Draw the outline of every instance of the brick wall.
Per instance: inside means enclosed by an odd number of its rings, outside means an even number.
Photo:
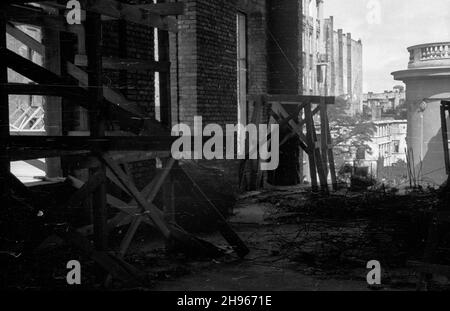
[[[114,21],[103,22],[102,44],[103,55],[107,57],[109,56],[150,60],[154,60],[154,41],[153,28],[142,25],[124,22]],[[154,71],[132,71],[104,70],[103,80],[105,84],[121,92],[129,100],[135,102],[143,113],[150,118],[155,118],[154,83]]]
[[[301,1],[295,0],[268,0],[268,52],[269,92],[273,94],[299,94],[302,90],[302,39],[302,30],[303,26],[302,19],[302,6]]]
[[[102,51],[104,56],[127,58],[132,58],[146,60],[154,60],[154,28],[129,22],[113,20],[114,21],[104,21],[102,25]],[[103,75],[103,83],[123,94],[129,100],[136,103],[138,109],[146,116],[150,118],[155,118],[154,71],[104,70]],[[132,174],[138,188],[142,188],[150,182],[155,171],[155,161],[145,161],[132,164],[131,168]],[[152,1],[141,1],[141,3],[152,3]]]

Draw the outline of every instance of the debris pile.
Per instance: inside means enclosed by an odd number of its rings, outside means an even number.
[[[275,209],[267,218],[278,224],[298,224],[299,232],[294,240],[281,242],[279,246],[280,252],[293,261],[305,263],[312,267],[317,267],[323,269],[361,267],[371,260],[376,259],[391,267],[405,267],[407,260],[413,257],[418,258],[422,256],[430,218],[429,212],[440,203],[436,193],[423,191],[399,195],[395,192],[376,191],[354,192],[342,192],[329,195],[320,195],[306,191],[298,192],[274,192],[268,196],[261,196],[258,202],[271,204]]]

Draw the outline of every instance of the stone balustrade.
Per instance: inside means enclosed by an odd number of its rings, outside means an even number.
[[[411,53],[410,54],[409,68],[427,67],[450,66],[450,42],[444,42],[440,43],[423,44],[411,47],[407,50]]]

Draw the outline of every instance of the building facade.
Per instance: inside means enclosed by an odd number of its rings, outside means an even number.
[[[401,107],[405,104],[406,94],[404,88],[399,86],[390,91],[386,91],[382,93],[375,93],[371,92],[363,94],[362,99],[362,110],[365,116],[370,117],[373,121],[380,120],[383,115],[389,114],[393,114]]]
[[[406,103],[408,107],[408,148],[414,156],[414,166],[417,172],[421,171],[420,182],[425,185],[441,185],[447,179],[444,155],[440,114],[440,101],[450,99],[450,43],[435,43],[418,45],[408,48],[410,55],[408,69],[392,73],[397,81],[403,81],[406,85]]]
[[[328,95],[345,97],[352,104],[349,113],[353,115],[362,112],[362,108],[361,104],[363,92],[363,63],[362,59],[363,53],[363,48],[362,41],[353,39],[351,33],[344,33],[342,29],[335,30],[334,21],[334,17],[330,17],[324,20],[324,38],[328,65],[326,75],[327,91]]]
[[[407,135],[407,120],[379,120],[373,122],[375,129],[370,141],[366,144],[371,148],[368,150],[357,151],[353,158],[356,159],[356,166],[360,168],[365,168],[370,175],[379,179],[384,168],[394,167],[400,163],[406,163],[407,159],[407,143],[406,139]]]

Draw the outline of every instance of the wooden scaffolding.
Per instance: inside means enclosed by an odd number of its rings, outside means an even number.
[[[71,176],[66,177],[79,190],[68,200],[67,205],[75,205],[87,200],[92,200],[93,224],[76,230],[69,228],[60,233],[61,237],[87,254],[107,271],[110,276],[124,280],[142,280],[142,274],[122,260],[140,224],[144,223],[155,227],[171,245],[186,252],[205,252],[212,256],[219,252],[217,248],[187,233],[174,222],[174,186],[176,182],[185,182],[192,188],[195,195],[216,213],[218,227],[225,238],[240,256],[244,256],[249,252],[244,243],[229,226],[215,207],[190,176],[185,173],[171,157],[171,145],[175,138],[171,136],[169,32],[177,32],[177,20],[170,16],[183,14],[184,7],[182,3],[163,3],[140,5],[131,5],[112,0],[95,0],[81,1],[83,22],[79,25],[69,25],[64,14],[65,6],[58,3],[45,1],[38,7],[26,4],[27,1],[10,0],[2,3],[0,10],[0,131],[0,185],[3,198],[9,199],[11,192],[20,193],[33,202],[33,194],[10,171],[10,161],[58,157],[69,170],[88,170],[89,178],[85,183]],[[68,98],[87,111],[89,128],[83,135],[55,135],[43,136],[10,136],[8,94],[52,96],[46,104],[56,107],[52,112],[61,113],[61,101],[53,98]],[[116,19],[157,28],[159,61],[137,59],[104,57],[101,50],[102,20]],[[103,69],[128,70],[148,70],[160,73],[159,91],[161,106],[161,123],[149,118],[137,109],[137,105],[118,92],[102,84],[102,73]],[[151,183],[140,192],[137,188],[129,171],[130,163],[150,159],[161,160],[162,165]],[[33,50],[55,61],[45,68],[9,50],[6,44],[7,33]],[[71,61],[62,61],[58,38],[61,31],[72,33],[77,36],[78,54],[73,56]],[[111,227],[130,225],[117,253],[112,254],[108,251],[107,238]],[[21,23],[50,28],[43,43],[32,38],[18,28]],[[106,180],[115,184],[133,199],[125,203],[108,192]],[[9,83],[7,72],[8,67],[31,80],[30,84]],[[160,189],[164,192],[164,208],[160,209],[153,203]],[[108,123],[113,119],[123,130],[119,132],[108,131]],[[118,212],[114,218],[108,219],[107,206],[115,208]],[[93,234],[95,248],[91,246],[86,236]]]
[[[338,187],[334,160],[332,138],[328,118],[328,105],[333,105],[335,101],[335,97],[308,96],[300,95],[263,95],[259,96],[249,96],[250,106],[254,107],[252,122],[258,124],[262,119],[264,106],[269,108],[269,124],[278,124],[280,129],[284,128],[288,129],[288,135],[280,138],[280,148],[290,140],[295,137],[299,142],[302,149],[308,156],[311,184],[313,191],[319,190],[319,184],[322,191],[328,191],[329,179],[335,191]],[[250,183],[253,185],[262,185],[262,174],[259,170]],[[249,166],[251,162],[247,160],[245,165]],[[268,141],[270,144],[270,137]]]

